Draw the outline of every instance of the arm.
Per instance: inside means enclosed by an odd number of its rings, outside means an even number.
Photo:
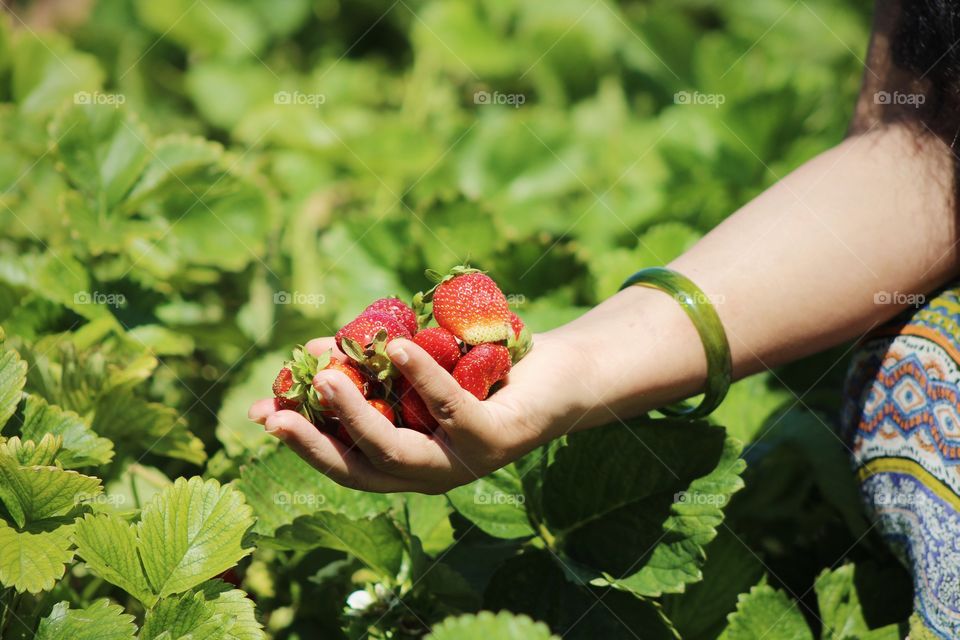
[[[916,126],[890,119],[872,103],[877,87],[901,87],[894,74],[868,72],[850,138],[808,162],[731,216],[670,266],[695,281],[714,301],[729,338],[736,378],[773,367],[859,336],[906,306],[876,303],[879,292],[924,293],[947,281],[960,264],[955,216],[953,158],[948,147],[936,137],[917,135]],[[318,431],[295,412],[274,412],[271,400],[254,404],[250,416],[338,482],[367,490],[439,492],[469,481],[562,434],[633,416],[698,392],[706,373],[700,338],[677,303],[661,292],[634,287],[608,299],[577,320],[534,338],[534,350],[512,370],[506,386],[482,403],[465,392],[428,355],[409,341],[393,341],[388,350],[400,370],[414,383],[443,429],[434,437],[394,427],[367,405],[341,373],[324,371],[316,377],[318,388],[332,403],[359,447],[353,451]],[[884,40],[879,36],[871,47],[871,67],[887,68]],[[309,344],[315,351],[331,347],[328,337]]]

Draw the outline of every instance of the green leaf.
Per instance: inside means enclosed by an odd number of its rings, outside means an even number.
[[[113,443],[108,439],[97,436],[82,418],[75,413],[49,404],[39,396],[31,395],[26,398],[24,413],[24,422],[21,428],[22,438],[39,441],[46,434],[53,434],[63,438],[62,450],[57,456],[57,461],[67,468],[75,468],[107,464],[113,459]]]
[[[144,508],[137,530],[138,549],[146,575],[154,593],[161,597],[184,591],[228,569],[252,550],[243,546],[244,535],[253,523],[252,511],[244,502],[242,494],[229,486],[221,486],[219,482],[194,477],[189,480],[178,478],[172,486],[159,494]]]
[[[240,456],[249,452],[254,452],[262,446],[274,439],[258,425],[252,424],[247,417],[247,411],[252,403],[272,394],[270,386],[278,371],[282,362],[290,356],[288,352],[272,351],[250,363],[227,390],[217,413],[216,435],[229,456]]]
[[[64,174],[75,187],[98,204],[98,210],[106,214],[113,213],[109,210],[125,196],[139,176],[148,158],[148,131],[124,110],[111,105],[94,104],[75,104],[60,113],[51,125],[50,133],[56,142],[56,149]]]
[[[156,600],[156,596],[152,591],[141,564],[139,554],[136,527],[114,514],[88,514],[77,522],[74,537],[77,548],[77,554],[86,564],[90,570],[104,580],[118,586],[148,606],[152,605]]]
[[[206,456],[202,441],[189,431],[187,423],[175,409],[158,403],[148,402],[136,395],[132,389],[122,388],[98,397],[91,426],[95,432],[113,441],[116,447],[141,456],[146,452],[184,460],[198,465],[204,463]]]
[[[142,640],[175,640],[223,640],[227,637],[225,626],[227,621],[222,614],[216,614],[207,605],[202,593],[189,592],[183,595],[160,599],[147,613],[140,636]]]
[[[344,551],[356,557],[368,567],[388,579],[396,577],[403,561],[405,545],[402,535],[391,518],[386,513],[368,518],[355,519],[341,513],[319,511],[312,514],[298,517],[290,524],[280,527],[275,534],[275,539],[264,542],[269,545],[281,548],[299,550],[310,550],[322,547]]]
[[[96,90],[102,84],[103,74],[94,56],[72,50],[66,39],[59,35],[47,34],[41,37],[31,30],[19,32],[13,49],[13,77],[12,88],[14,100],[18,103],[20,112],[31,118],[43,118],[59,108],[68,98],[73,98],[76,92]]]
[[[544,623],[534,621],[527,616],[511,614],[505,610],[495,614],[487,610],[475,615],[470,614],[444,620],[432,628],[426,640],[489,640],[493,638],[500,640],[553,640],[559,637],[550,633],[549,629]]]
[[[137,631],[133,615],[124,613],[122,607],[111,603],[107,598],[102,598],[82,609],[71,609],[68,601],[55,604],[50,614],[41,620],[37,631],[36,640],[60,640],[66,638],[73,640],[134,640]]]
[[[21,398],[22,390],[26,381],[27,363],[21,360],[17,352],[11,349],[4,348],[0,339],[0,427],[1,429],[16,410]]]
[[[514,538],[529,537],[534,535],[525,507],[525,496],[519,473],[512,464],[469,484],[453,489],[446,494],[457,511],[477,525],[481,530],[490,535],[501,538]]]
[[[84,475],[52,466],[21,466],[16,458],[0,450],[0,500],[6,507],[17,526],[22,528],[27,524],[67,514],[77,508],[82,501],[93,498],[103,492],[99,478]]]
[[[254,531],[260,535],[271,536],[282,526],[291,524],[298,516],[307,515],[323,510],[340,513],[355,519],[373,516],[388,511],[392,505],[392,499],[386,495],[362,492],[344,488],[320,473],[287,447],[279,447],[252,461],[242,469],[240,478],[233,483],[245,495],[247,503],[252,507],[257,519]]]
[[[723,517],[723,507],[743,484],[739,476],[745,464],[739,458],[740,444],[726,437],[723,429],[703,422],[642,419],[620,426],[614,425],[571,435],[546,473],[542,498],[546,525],[567,560],[583,577],[592,576],[596,584],[610,584],[648,597],[681,592],[686,584],[700,580],[705,555],[703,548],[714,537]]]
[[[429,495],[414,493],[408,493],[397,496],[402,499],[407,521],[407,530],[412,534],[418,537],[425,552],[431,555],[436,555],[448,548],[454,543],[454,533],[449,518],[452,509],[447,499],[441,495]]]
[[[743,594],[738,598],[737,610],[729,616],[729,625],[720,636],[720,640],[760,640],[764,638],[777,638],[777,640],[813,640],[813,636],[795,602],[791,601],[784,593],[766,585],[759,585],[752,588],[749,593]]]
[[[55,461],[62,446],[62,438],[52,434],[45,434],[38,440],[22,440],[19,436],[15,436],[0,444],[0,456],[6,456],[15,460],[21,466],[55,466]]]
[[[19,592],[26,591],[33,593],[51,590],[59,579],[63,577],[67,565],[73,558],[71,535],[73,526],[65,525],[42,528],[29,528],[25,530],[17,530],[0,518],[0,584],[14,588]]]
[[[897,640],[900,636],[897,625],[891,625],[878,629],[870,629],[865,619],[860,600],[854,580],[855,568],[854,564],[847,564],[833,571],[825,570],[817,577],[815,584],[820,618],[823,624],[822,640],[846,640],[852,638],[859,640]]]
[[[728,614],[735,610],[739,594],[747,591],[760,580],[764,573],[764,568],[757,556],[727,527],[721,527],[716,539],[709,543],[705,550],[707,558],[703,570],[704,577],[703,581],[688,585],[682,594],[668,594],[663,597],[664,611],[684,638],[716,637],[725,627]]]
[[[529,550],[505,561],[497,570],[487,585],[484,598],[484,607],[496,610],[505,609],[547,621],[554,632],[568,640],[592,640],[599,637],[608,640],[675,640],[679,638],[655,602],[623,591],[595,587],[578,580],[563,566],[557,556],[546,550]]]

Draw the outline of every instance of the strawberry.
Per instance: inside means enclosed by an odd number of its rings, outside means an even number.
[[[395,414],[390,404],[385,400],[377,398],[379,399],[373,399],[367,400],[367,403],[388,419],[391,423],[395,423]]]
[[[510,312],[510,318],[511,334],[508,338],[507,342],[507,346],[510,353],[512,365],[516,363],[525,356],[532,346],[532,337],[530,332],[516,313]]]
[[[396,389],[399,400],[399,408],[403,426],[428,434],[434,431],[438,425],[437,421],[429,411],[423,399],[405,378],[399,378]]]
[[[449,331],[441,327],[430,327],[420,331],[413,336],[413,342],[425,350],[439,364],[448,371],[452,371],[461,356],[460,347],[455,336]]]
[[[475,346],[460,359],[453,371],[453,376],[460,386],[481,400],[486,399],[492,386],[506,376],[511,367],[509,350],[503,345],[486,343]]]
[[[293,373],[290,368],[285,366],[279,372],[273,384],[272,388],[275,399],[275,408],[278,410],[296,410],[300,405],[300,400],[293,398],[289,398],[285,396],[291,389],[294,385]]]
[[[355,446],[355,442],[352,437],[347,430],[342,424],[338,424],[335,434],[336,438],[351,448]]]
[[[385,351],[386,344],[397,337],[412,338],[411,334],[404,325],[391,315],[381,311],[370,311],[362,314],[339,330],[335,337],[337,346],[352,359],[363,367],[369,370],[380,380],[392,377],[396,371]]]
[[[505,296],[493,280],[483,272],[464,266],[454,267],[445,277],[428,270],[427,275],[438,283],[432,291],[424,295],[418,295],[415,301],[417,308],[428,298],[432,303],[432,313],[438,324],[468,344],[473,345],[506,340],[510,333],[510,310]]]
[[[377,300],[370,304],[360,315],[364,315],[373,312],[382,312],[390,315],[406,328],[411,335],[416,333],[418,327],[415,313],[409,306],[399,299],[394,297],[385,297]]]
[[[336,359],[331,359],[325,370],[337,370],[343,372],[357,388],[364,397],[368,395],[369,384],[362,371],[350,362],[346,362]]]

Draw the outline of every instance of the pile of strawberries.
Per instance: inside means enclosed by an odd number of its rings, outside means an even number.
[[[512,365],[519,361],[531,347],[531,337],[520,318],[510,310],[507,299],[494,281],[482,271],[459,265],[445,275],[427,270],[427,275],[436,285],[430,290],[416,295],[411,306],[396,298],[383,298],[375,301],[353,320],[342,327],[335,336],[337,346],[349,358],[345,361],[333,358],[332,349],[316,357],[301,347],[294,349],[292,359],[284,364],[273,385],[276,407],[300,412],[316,426],[350,444],[352,440],[311,382],[317,372],[326,369],[338,369],[347,376],[371,405],[395,425],[431,433],[438,425],[415,389],[399,373],[386,354],[386,344],[397,338],[410,339],[422,348],[466,390],[482,401],[488,397],[492,388],[506,377]]]

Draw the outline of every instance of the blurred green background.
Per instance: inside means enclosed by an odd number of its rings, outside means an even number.
[[[229,480],[267,438],[245,420],[248,403],[267,394],[278,363],[294,344],[332,333],[374,298],[391,293],[406,297],[425,286],[424,268],[443,269],[466,260],[491,272],[535,331],[557,326],[610,295],[630,272],[672,260],[733,211],[798,165],[841,140],[852,112],[869,35],[870,4],[864,0],[767,0],[760,2],[557,0],[353,0],[107,0],[102,1],[9,3],[0,44],[0,323],[23,352],[40,354],[68,333],[79,349],[97,347],[111,367],[147,372],[141,396],[154,413],[149,424],[101,425],[120,445],[105,478],[129,477],[131,462],[165,476],[203,474]],[[825,562],[810,559],[852,541],[839,516],[824,511],[820,480],[804,473],[811,460],[797,447],[774,465],[778,482],[740,515],[740,532],[786,581],[805,585]],[[803,393],[802,408],[829,416],[836,407],[844,365],[830,354],[737,384],[715,419],[746,443],[757,438],[774,409]],[[780,434],[747,450],[747,459],[799,436]]]

